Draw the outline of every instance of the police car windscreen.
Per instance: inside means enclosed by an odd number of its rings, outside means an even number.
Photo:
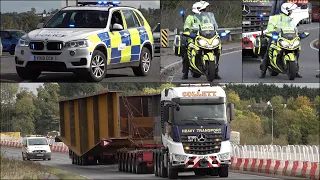
[[[225,124],[227,121],[225,104],[217,104],[213,105],[211,104],[209,105],[180,105],[178,110],[174,110],[174,120],[177,125],[185,125],[185,123],[193,123],[189,121],[196,121],[197,124],[202,125],[207,125],[213,123],[217,123],[217,121],[221,124]]]
[[[61,11],[56,14],[55,14],[53,18],[49,20],[45,27],[46,28],[105,28],[107,24],[108,16],[108,12],[95,10],[94,11],[90,10],[64,10],[66,11]]]
[[[28,139],[28,145],[48,145],[48,143],[46,139],[44,138],[35,138],[33,139]]]

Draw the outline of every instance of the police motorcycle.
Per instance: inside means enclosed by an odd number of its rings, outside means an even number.
[[[221,53],[221,38],[226,37],[231,31],[221,31],[219,34],[215,26],[216,21],[213,13],[209,12],[203,12],[196,15],[198,19],[208,19],[200,22],[199,27],[194,26],[191,32],[184,32],[182,36],[176,35],[173,48],[176,56],[179,56],[184,58],[188,58],[190,64],[189,69],[193,78],[199,78],[203,75],[205,75],[208,81],[211,82],[215,79],[215,75],[218,68],[218,64]],[[192,38],[192,42],[188,43],[188,38]],[[181,11],[181,15],[184,16],[183,11]]]
[[[297,63],[299,56],[299,52],[301,49],[301,45],[300,40],[305,38],[309,36],[309,32],[303,32],[301,33],[296,31],[295,27],[281,26],[277,28],[281,30],[278,32],[269,32],[264,35],[257,37],[254,46],[254,50],[255,54],[259,56],[263,56],[267,49],[268,42],[272,40],[268,53],[269,58],[268,67],[268,71],[271,76],[278,76],[280,72],[282,74],[287,74],[289,80],[294,80],[298,71],[298,67]],[[262,68],[260,65],[260,71]]]

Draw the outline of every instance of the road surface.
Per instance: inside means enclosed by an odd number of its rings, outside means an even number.
[[[160,82],[160,57],[155,57],[152,62],[150,71],[148,76],[144,77],[136,77],[133,73],[132,68],[118,69],[108,70],[106,78],[102,82]],[[30,82],[32,81],[24,81],[17,75],[15,66],[14,57],[8,54],[4,54],[1,58],[0,62],[1,70],[1,75],[0,82]],[[40,77],[36,80],[31,82],[86,82],[72,73],[63,73],[43,72]]]
[[[305,24],[298,26],[299,31],[306,31],[310,33],[309,37],[305,39],[301,40],[302,45],[302,49],[300,53],[299,61],[300,69],[300,75],[304,78],[297,78],[291,82],[288,78],[286,74],[280,74],[277,76],[270,76],[268,72],[263,80],[259,78],[260,74],[260,70],[259,68],[260,64],[260,60],[255,59],[243,58],[243,82],[251,82],[258,83],[256,82],[275,83],[283,83],[287,82],[296,83],[318,83],[320,79],[315,77],[318,73],[319,68],[318,51],[311,47],[310,47],[312,43],[315,39],[319,38],[319,23],[314,23],[310,24]]]
[[[220,80],[214,80],[213,82],[229,83],[230,82],[237,83],[242,82],[242,54],[241,47],[241,43],[233,43],[231,44],[227,44],[222,46],[224,51],[225,50],[230,49],[234,49],[233,53],[228,51],[222,53],[221,58],[220,56],[219,75],[223,78]],[[176,82],[191,83],[202,83],[200,82],[206,83],[208,82],[205,76],[201,76],[200,78],[192,78],[190,72],[189,74],[189,78],[186,80],[181,80],[182,74],[182,67],[182,63],[179,63],[181,66],[180,66],[172,71],[165,76],[167,77],[162,78],[162,81]],[[167,66],[171,64],[169,63],[173,64],[181,60],[181,58],[176,56],[163,56],[161,55],[162,60],[161,61],[161,66],[163,69],[165,65],[162,63],[166,62]]]
[[[164,179],[162,178],[156,177],[152,174],[134,174],[122,172],[119,172],[116,165],[107,165],[87,166],[71,165],[71,161],[68,157],[68,153],[52,153],[52,161],[33,160],[42,164],[51,166],[72,172],[83,176],[90,179],[149,179]],[[250,179],[254,180],[259,179],[281,179],[283,178],[273,177],[274,178],[264,176],[256,175],[244,174],[240,173],[230,172],[228,178],[210,177],[196,177],[193,172],[187,172],[185,173],[179,173],[179,179],[207,179],[205,180],[214,179],[228,179],[226,180],[235,179]],[[3,151],[5,156],[8,157],[22,160],[21,153],[21,149],[17,148],[1,147],[2,151]]]

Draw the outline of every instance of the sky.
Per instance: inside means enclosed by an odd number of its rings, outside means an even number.
[[[1,13],[12,12],[25,12],[30,11],[32,7],[36,8],[38,14],[45,10],[56,9],[61,9],[62,7],[62,0],[39,0],[34,1],[28,0],[2,0],[0,1],[1,5]],[[123,4],[121,5],[131,6],[137,8],[138,8],[141,4],[142,8],[152,8],[159,9],[160,7],[160,0],[155,0],[149,1],[143,0],[145,1],[129,1],[125,0],[123,1],[119,1]],[[85,0],[80,0],[80,2],[87,1]],[[89,1],[93,1],[91,0],[86,0]]]

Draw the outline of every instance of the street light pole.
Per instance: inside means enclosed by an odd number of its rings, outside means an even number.
[[[271,145],[273,145],[274,136],[274,132],[273,131],[274,131],[274,127],[273,126],[275,125],[273,125],[274,121],[273,108],[271,108],[272,114],[272,125],[271,129],[272,127],[271,131],[272,130],[272,134]]]

